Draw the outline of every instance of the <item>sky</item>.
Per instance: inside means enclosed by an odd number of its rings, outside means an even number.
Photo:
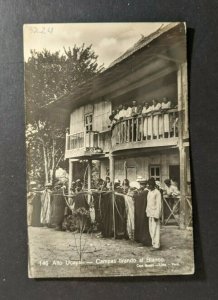
[[[30,50],[33,49],[40,51],[44,49],[50,50],[52,52],[58,51],[63,52],[63,48],[73,47],[75,43],[78,47],[84,43],[87,47],[92,43],[92,48],[98,56],[99,65],[104,64],[105,69],[116,59],[123,54],[126,50],[134,45],[143,35],[146,36],[155,31],[163,25],[169,23],[74,23],[68,24],[28,24],[24,25],[24,60],[27,61],[30,54]]]

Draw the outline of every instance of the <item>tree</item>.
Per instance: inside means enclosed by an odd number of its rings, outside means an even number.
[[[28,178],[36,180],[46,183],[54,181],[55,171],[64,157],[65,132],[65,128],[51,121],[42,109],[43,106],[65,94],[72,92],[74,88],[85,82],[103,70],[103,66],[99,66],[97,62],[98,57],[94,52],[91,45],[86,48],[84,44],[80,47],[76,46],[64,50],[62,55],[59,50],[53,53],[45,49],[41,52],[31,50],[31,56],[25,64],[25,91],[26,113],[27,166]]]

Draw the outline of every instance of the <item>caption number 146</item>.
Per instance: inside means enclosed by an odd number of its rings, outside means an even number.
[[[39,263],[40,266],[48,266],[48,261],[46,260],[40,260]]]

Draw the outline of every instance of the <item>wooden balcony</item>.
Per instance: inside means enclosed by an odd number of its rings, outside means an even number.
[[[82,132],[71,134],[66,133],[66,145],[65,158],[71,158],[96,156],[103,156],[105,152],[109,152],[112,146],[112,151],[127,150],[132,149],[162,147],[174,147],[178,145],[178,111],[174,109],[166,112],[159,112],[151,114],[138,116],[124,119],[117,122],[110,131],[100,133],[96,131]]]
[[[87,156],[87,157],[95,155],[99,155],[103,152],[102,151],[99,147],[99,133],[95,131],[91,131],[87,132],[81,132],[73,134],[66,134],[66,135],[65,158],[82,157]]]
[[[176,146],[178,142],[178,112],[176,109],[172,109],[164,112],[155,112],[151,114],[136,116],[137,117],[126,118],[117,122],[112,129],[112,150],[115,151],[128,149],[132,149],[150,147]]]

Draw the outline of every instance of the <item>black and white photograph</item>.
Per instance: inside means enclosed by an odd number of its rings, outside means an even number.
[[[170,275],[187,275],[194,274],[193,228],[189,136],[189,129],[186,28],[186,22],[150,23],[136,22],[138,23],[71,23],[49,24],[27,24],[23,25],[26,150],[28,254],[28,278],[57,278]]]

